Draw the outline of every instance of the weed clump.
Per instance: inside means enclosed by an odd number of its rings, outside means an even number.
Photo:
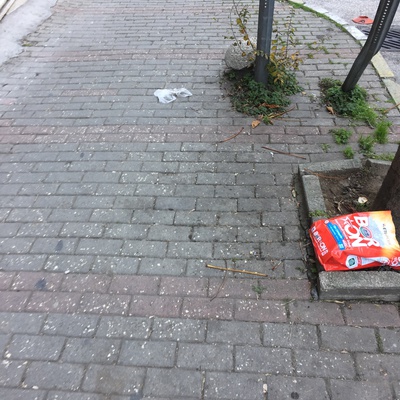
[[[389,127],[391,126],[391,122],[390,121],[382,120],[384,121],[379,121],[374,132],[374,137],[377,143],[382,144],[384,144],[388,142]]]
[[[344,149],[343,153],[345,158],[348,159],[353,159],[354,157],[354,150],[349,146],[348,146]]]
[[[289,96],[297,93],[302,90],[295,77],[291,72],[286,72],[286,79],[282,82],[273,80],[271,75],[267,86],[254,80],[252,69],[245,72],[241,71],[230,71],[225,73],[225,77],[232,83],[231,97],[231,102],[236,111],[259,118],[265,123],[269,123],[272,117],[279,115],[284,112],[286,107],[290,104]]]
[[[319,85],[322,93],[322,100],[325,104],[333,109],[336,114],[354,119],[355,120],[364,121],[373,127],[377,126],[378,120],[378,114],[368,105],[367,98],[367,94],[366,90],[357,85],[354,89],[348,92],[344,92],[341,88],[342,84],[339,80],[335,80],[330,78],[325,78],[321,80]]]
[[[336,144],[348,144],[349,140],[352,135],[352,132],[344,128],[340,128],[336,129],[333,129],[329,132],[333,134],[334,140]]]

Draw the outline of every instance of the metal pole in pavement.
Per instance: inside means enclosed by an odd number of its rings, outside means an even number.
[[[268,80],[268,74],[267,67],[269,60],[271,46],[271,42],[273,26],[273,17],[275,0],[260,0],[259,5],[258,33],[257,36],[257,54],[255,64],[255,80],[266,85]]]
[[[398,7],[400,0],[381,0],[370,32],[366,42],[356,59],[349,73],[342,86],[342,91],[347,92],[355,88],[358,81],[362,75],[365,69],[375,54],[379,51],[389,30]]]

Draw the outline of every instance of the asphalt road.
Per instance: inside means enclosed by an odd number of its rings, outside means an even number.
[[[318,7],[323,8],[346,21],[349,24],[355,26],[360,26],[353,22],[352,19],[361,16],[367,16],[372,19],[374,19],[380,2],[379,0],[353,0],[345,2],[330,0],[305,0],[306,5],[314,9]],[[380,50],[391,69],[396,76],[397,83],[400,83],[400,51],[394,51]],[[392,27],[400,27],[400,7],[399,7],[392,23]]]

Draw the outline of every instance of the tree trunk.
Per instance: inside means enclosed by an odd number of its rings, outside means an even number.
[[[400,222],[400,145],[394,159],[384,180],[373,204],[372,209],[375,210],[390,210],[392,213],[393,219],[395,223],[397,232],[397,236],[399,236]]]

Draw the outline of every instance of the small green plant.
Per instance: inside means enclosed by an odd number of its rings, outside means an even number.
[[[388,142],[389,128],[391,126],[391,122],[386,120],[382,120],[378,122],[374,132],[374,137],[377,143],[382,144],[384,144]]]
[[[352,136],[352,132],[344,128],[337,128],[339,129],[334,129],[330,130],[330,132],[333,136],[336,144],[346,144],[348,143],[351,136]]]
[[[324,78],[319,83],[322,94],[322,100],[325,104],[333,109],[336,114],[349,117],[355,120],[363,121],[367,122],[370,126],[376,126],[378,121],[378,114],[367,104],[367,94],[366,90],[357,85],[354,89],[348,92],[344,92],[341,87],[342,83],[338,80],[330,78]]]
[[[268,59],[266,72],[268,79],[267,85],[254,81],[252,67],[245,71],[228,71],[224,77],[232,82],[231,101],[234,108],[238,111],[255,117],[259,120],[268,123],[275,117],[285,112],[285,107],[290,104],[288,96],[298,93],[303,89],[299,86],[294,72],[302,61],[298,51],[293,50],[296,43],[293,24],[294,12],[293,7],[282,25],[275,21],[271,43],[270,55],[263,54],[259,51],[249,31],[250,21],[252,14],[249,4],[243,6],[239,0],[234,0],[230,14],[232,36],[224,37],[233,40],[233,45],[237,46],[250,63],[260,56]]]
[[[264,292],[266,288],[259,284],[255,285],[254,286],[253,284],[252,289],[256,294],[257,299],[259,299],[259,298],[263,292]]]
[[[346,159],[353,159],[354,157],[354,150],[349,146],[348,146],[344,149],[343,153]]]
[[[239,71],[234,74],[235,78],[231,80],[233,87],[231,94],[231,101],[234,108],[239,112],[259,118],[265,123],[269,123],[273,117],[285,111],[285,108],[290,104],[289,95],[297,93],[302,89],[297,84],[296,79],[294,75],[287,74],[286,81],[282,84],[271,81],[274,79],[269,74],[270,80],[268,86],[254,80],[252,72],[248,71],[245,73]],[[230,72],[229,76],[225,75],[228,79],[232,76]]]
[[[328,218],[329,216],[327,212],[323,210],[316,210],[309,213],[310,218],[311,217],[326,217]]]
[[[384,153],[382,154],[376,154],[370,155],[370,159],[371,158],[384,161],[393,161],[395,155],[391,153]]]
[[[330,146],[331,145],[325,143],[321,144],[322,151],[323,150],[326,154],[329,150]]]
[[[369,136],[361,136],[358,141],[359,147],[362,153],[363,154],[367,156],[373,154],[373,148],[375,143],[375,139],[371,136],[367,135]]]

